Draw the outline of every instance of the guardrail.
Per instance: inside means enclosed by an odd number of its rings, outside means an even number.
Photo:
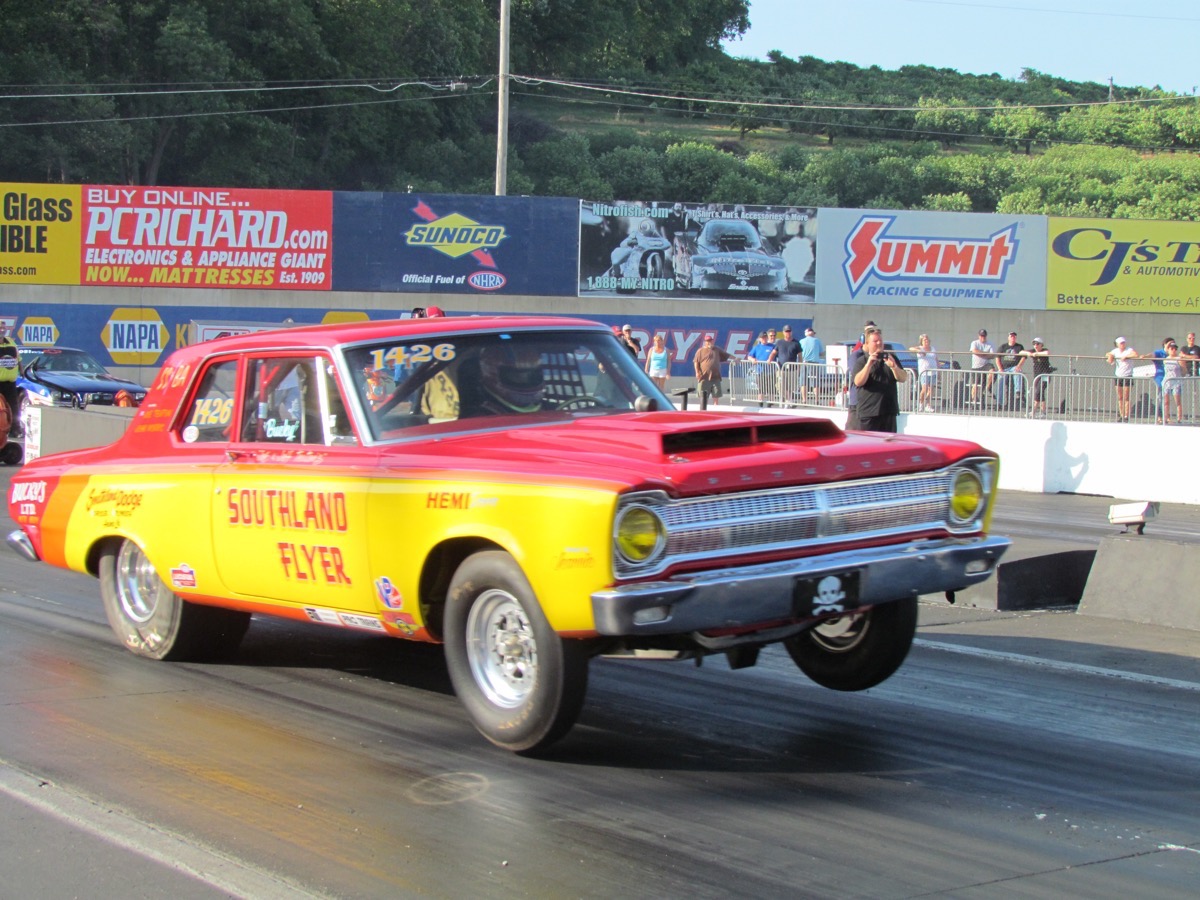
[[[1102,357],[1064,357],[1065,371],[1056,366],[1053,372],[1036,375],[1023,371],[972,370],[968,354],[938,354],[949,366],[919,374],[910,369],[908,381],[897,385],[901,413],[917,412],[995,418],[1043,417],[1082,422],[1110,422],[1126,420],[1118,415],[1117,380]],[[839,363],[788,363],[784,365],[734,359],[728,363],[727,397],[734,402],[786,408],[845,408],[848,396],[849,372]],[[1139,360],[1129,381],[1129,423],[1200,425],[1200,377],[1164,378],[1161,385],[1155,378],[1155,368],[1151,360]]]

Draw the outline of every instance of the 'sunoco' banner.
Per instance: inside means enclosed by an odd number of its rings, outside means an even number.
[[[821,237],[817,252],[817,297],[818,303],[998,309],[1043,309],[1046,278],[1045,247],[1047,220],[1039,216],[849,209],[821,209]]]
[[[554,198],[336,192],[333,203],[337,246],[334,258],[333,281],[334,290],[429,293],[491,293],[572,296],[578,249],[578,200]]]

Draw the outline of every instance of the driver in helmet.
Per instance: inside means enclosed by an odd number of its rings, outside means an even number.
[[[536,348],[502,344],[483,348],[478,359],[479,377],[462,384],[461,416],[506,415],[537,412],[553,407],[544,401],[544,376],[540,350]]]

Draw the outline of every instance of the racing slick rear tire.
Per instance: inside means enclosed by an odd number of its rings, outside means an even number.
[[[444,623],[445,651],[449,674],[456,693],[478,731],[496,746],[521,754],[534,754],[550,746],[574,725],[586,695],[589,653],[584,641],[563,639],[553,631],[521,569],[512,557],[503,551],[484,551],[470,556],[458,568],[450,583]]]
[[[184,600],[168,588],[138,545],[129,539],[110,543],[103,549],[99,566],[99,578],[105,614],[111,627],[126,648],[139,656],[165,661],[194,661],[223,658],[232,655],[240,644],[250,624],[250,613],[198,605]]]
[[[840,691],[861,691],[880,684],[896,671],[906,658],[916,630],[918,607],[917,598],[906,598],[873,606],[864,612],[823,621],[813,628],[785,640],[784,645],[794,662],[811,680],[824,687]]]

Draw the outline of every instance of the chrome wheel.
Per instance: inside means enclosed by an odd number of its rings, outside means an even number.
[[[489,701],[502,708],[511,709],[524,703],[536,687],[538,668],[537,642],[530,622],[519,602],[509,593],[495,588],[483,593],[472,607],[467,623],[467,654],[472,676]]]
[[[118,553],[116,561],[115,584],[117,599],[123,613],[133,624],[144,625],[151,621],[159,607],[160,600],[159,593],[164,588],[161,580],[145,555],[135,543],[126,540]]]

